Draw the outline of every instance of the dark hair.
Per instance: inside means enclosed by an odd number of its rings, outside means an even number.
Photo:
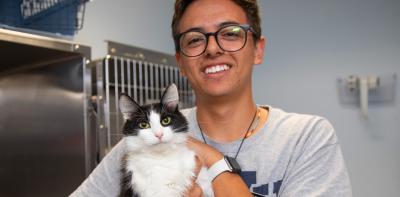
[[[250,24],[249,25],[254,29],[255,33],[253,34],[255,39],[255,42],[259,40],[261,36],[261,22],[258,5],[257,0],[231,0],[235,3],[242,8],[244,12],[245,12]],[[179,22],[188,6],[196,0],[176,0],[175,2],[174,13],[172,20],[171,26],[172,30],[172,34],[173,38],[174,38],[179,34],[178,25],[179,27]],[[175,48],[178,53],[179,50],[179,41],[174,39]]]

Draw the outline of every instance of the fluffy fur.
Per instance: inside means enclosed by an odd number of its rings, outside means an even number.
[[[160,103],[140,106],[127,95],[121,95],[120,100],[120,109],[126,120],[123,131],[126,148],[126,152],[124,157],[122,170],[123,176],[120,196],[139,197],[178,197],[183,195],[191,185],[194,178],[195,162],[195,156],[194,152],[186,147],[186,141],[188,137],[188,124],[186,118],[178,111],[178,94],[176,86],[172,84],[166,90],[163,95]],[[211,183],[207,175],[206,170],[202,169],[197,180],[203,180],[199,184],[203,189],[207,196],[213,196],[211,187]]]

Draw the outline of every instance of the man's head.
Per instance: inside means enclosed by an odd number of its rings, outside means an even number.
[[[249,22],[249,25],[253,28],[255,32],[253,35],[255,39],[253,40],[258,41],[260,38],[262,33],[260,16],[258,7],[257,0],[231,0],[235,3],[242,8],[244,12],[245,12]],[[179,26],[180,19],[181,19],[188,6],[196,0],[176,0],[175,3],[175,8],[171,26],[173,39],[174,38],[180,33]],[[179,52],[179,41],[174,39],[175,46],[176,52]]]
[[[217,98],[224,98],[229,99],[247,96],[248,101],[252,95],[251,88],[253,65],[262,63],[264,50],[265,39],[260,35],[260,21],[256,2],[248,0],[199,0],[189,1],[177,0],[176,6],[179,8],[175,14],[174,18],[173,27],[176,33],[175,38],[179,47],[175,54],[180,71],[182,75],[187,77],[196,95],[196,102],[215,100]],[[247,7],[242,7],[245,3]],[[252,17],[248,17],[249,13]]]

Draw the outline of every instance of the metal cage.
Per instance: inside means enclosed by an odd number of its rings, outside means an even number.
[[[186,78],[180,75],[173,56],[140,48],[125,45],[114,42],[108,41],[108,55],[102,59],[92,63],[92,68],[94,71],[96,81],[92,83],[97,85],[93,88],[95,93],[92,98],[93,105],[96,106],[97,114],[99,160],[122,138],[122,125],[124,121],[118,107],[118,98],[121,93],[125,93],[131,96],[134,100],[140,104],[144,104],[158,102],[165,87],[172,83],[176,84],[178,88],[180,99],[180,108],[185,108],[194,106],[194,95],[191,87]]]

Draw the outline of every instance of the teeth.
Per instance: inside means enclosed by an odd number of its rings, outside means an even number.
[[[229,69],[229,65],[228,67],[225,63],[225,65],[218,65],[207,68],[205,71],[206,74],[211,74],[227,70]]]

